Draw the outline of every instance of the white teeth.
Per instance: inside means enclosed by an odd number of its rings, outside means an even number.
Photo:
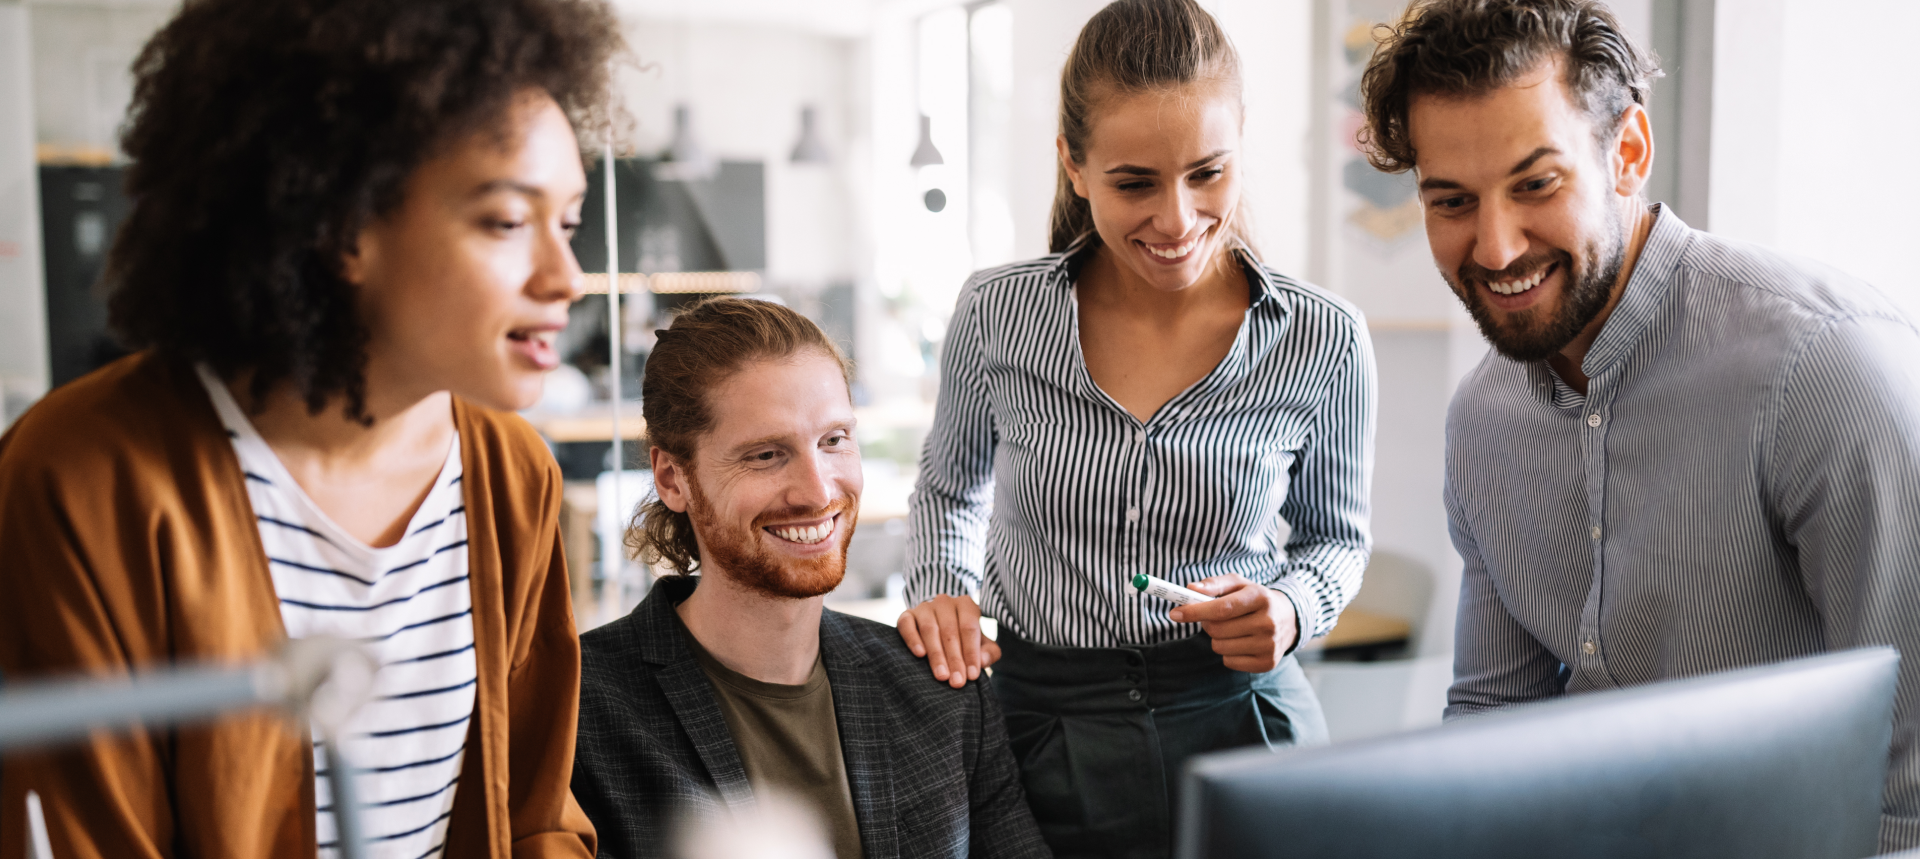
[[[826,539],[832,532],[832,521],[820,525],[801,527],[773,528],[768,529],[774,534],[787,541],[805,544],[814,544]]]
[[[1529,290],[1540,283],[1551,267],[1542,267],[1527,278],[1505,281],[1489,281],[1488,285],[1491,290],[1499,294],[1508,295],[1518,294]]]
[[[1177,259],[1186,255],[1198,244],[1200,237],[1196,237],[1190,241],[1170,250],[1162,250],[1149,245],[1144,245],[1149,252],[1166,259]]]

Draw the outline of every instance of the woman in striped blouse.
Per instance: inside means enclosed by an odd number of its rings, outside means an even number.
[[[609,63],[621,46],[612,13],[597,0],[204,0],[186,4],[140,55],[132,120],[124,139],[131,211],[109,259],[112,324],[139,352],[52,391],[0,440],[0,668],[10,680],[81,672],[112,675],[178,662],[252,660],[292,637],[359,639],[383,662],[369,702],[324,746],[274,714],[240,713],[210,724],[96,733],[82,744],[9,757],[0,773],[1,832],[18,833],[25,791],[41,794],[55,849],[72,856],[333,856],[337,841],[331,796],[351,761],[371,856],[593,856],[594,830],[569,793],[580,665],[558,532],[560,473],[538,435],[514,413],[536,401],[582,276],[568,243],[587,187],[573,124],[603,127]]]
[[[1262,266],[1247,238],[1240,198],[1241,100],[1237,56],[1215,21],[1192,0],[1119,0],[1093,17],[1080,34],[1062,78],[1059,184],[1052,219],[1052,256],[980,272],[963,289],[945,341],[937,416],[913,501],[907,610],[899,632],[938,679],[961,686],[991,664],[1030,801],[1051,846],[1061,856],[1164,857],[1172,852],[1173,785],[1187,756],[1224,747],[1324,742],[1324,717],[1291,652],[1305,638],[1325,633],[1357,590],[1369,550],[1367,525],[1375,379],[1371,347],[1358,311],[1335,296]],[[1181,608],[1134,589],[1140,574],[1160,576],[1214,598]],[[982,612],[999,621],[997,643],[978,633]]]

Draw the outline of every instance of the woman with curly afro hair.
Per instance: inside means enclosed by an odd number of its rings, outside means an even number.
[[[592,856],[594,831],[570,795],[580,661],[557,525],[561,476],[538,435],[512,412],[535,403],[583,275],[568,246],[587,186],[576,132],[608,128],[609,67],[624,51],[613,14],[599,0],[190,0],[137,58],[134,106],[123,137],[132,210],[113,247],[108,273],[112,324],[134,354],[49,394],[0,440],[0,669],[9,682],[56,674],[118,675],[171,662],[256,659],[289,638],[328,636],[366,641],[382,662],[373,697],[341,734],[365,811],[362,822],[375,856]],[[58,856],[330,856],[335,840],[327,746],[264,712],[198,726],[95,733],[86,743],[8,756],[0,782],[0,858],[20,855],[24,792],[39,792]]]

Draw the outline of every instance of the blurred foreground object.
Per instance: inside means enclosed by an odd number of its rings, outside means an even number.
[[[350,641],[316,638],[289,642],[271,658],[245,665],[190,665],[149,670],[122,677],[55,680],[11,684],[0,695],[0,750],[29,745],[45,745],[82,737],[94,731],[138,723],[177,724],[216,717],[229,711],[259,707],[281,707],[294,716],[307,715],[320,735],[330,737],[371,694],[373,678],[380,666],[365,649]]]
[[[834,859],[822,821],[801,801],[787,792],[756,788],[757,803],[747,811],[739,814],[711,813],[691,819],[681,839],[676,855],[681,859]]]
[[[1875,854],[1900,658],[1892,647],[1873,647],[1528,704],[1427,729],[1314,749],[1231,751],[1197,757],[1185,775],[1179,859],[1338,856],[1353,859],[1418,856],[1428,859],[1531,859],[1544,856],[1657,856],[1669,859],[1847,859]]]
[[[50,841],[45,822],[43,809],[37,792],[29,790],[26,794],[28,828],[27,859],[52,859]]]
[[[272,657],[247,665],[187,665],[154,669],[120,677],[52,680],[13,684],[0,693],[0,750],[30,746],[51,745],[130,725],[178,725],[211,719],[233,711],[266,707],[283,709],[296,727],[303,718],[311,723],[315,735],[328,742],[329,766],[344,772],[349,766],[332,742],[351,716],[370,699],[380,664],[368,649],[350,640],[318,637],[286,642]],[[343,859],[358,859],[366,855],[357,799],[351,777],[335,780],[334,808],[339,829],[338,854]],[[29,859],[52,859],[39,796],[30,790],[27,795]]]

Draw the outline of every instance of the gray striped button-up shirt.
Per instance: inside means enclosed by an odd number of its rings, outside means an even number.
[[[1562,694],[1626,686],[1869,644],[1894,644],[1904,653],[1881,840],[1890,848],[1920,843],[1920,518],[1920,331],[1870,285],[1824,267],[1691,230],[1670,212],[1660,211],[1623,296],[1582,363],[1590,382],[1584,398],[1541,362],[1519,363],[1493,353],[1461,384],[1448,415],[1446,500],[1453,540],[1464,562],[1450,717]]]
[[[1089,376],[1080,347],[1074,279],[1084,244],[1064,253],[981,272],[964,287],[944,344],[936,422],[924,448],[912,509],[907,595],[914,603],[937,594],[978,594],[983,611],[1026,640],[1046,645],[1090,647],[1160,643],[1199,633],[1197,626],[1171,622],[1168,603],[1136,593],[1130,578],[1144,571],[1182,584],[1234,572],[1285,593],[1298,610],[1303,637],[1325,633],[1357,591],[1369,551],[1368,514],[1376,380],[1370,342],[1358,310],[1335,296],[1267,269],[1245,252],[1236,252],[1250,285],[1250,306],[1228,353],[1216,368],[1142,422],[1104,393]]]

